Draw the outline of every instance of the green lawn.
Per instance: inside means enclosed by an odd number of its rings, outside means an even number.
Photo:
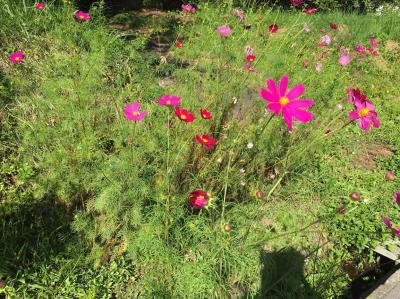
[[[90,22],[79,22],[74,19],[75,8],[67,4],[56,6],[49,4],[40,12],[31,4],[6,0],[0,7],[0,119],[1,123],[0,220],[0,276],[6,284],[0,293],[12,298],[200,298],[336,298],[349,293],[350,282],[377,265],[378,260],[371,250],[389,237],[396,238],[382,222],[382,216],[390,217],[396,227],[400,224],[398,207],[392,200],[393,192],[400,192],[399,178],[391,182],[384,177],[388,170],[400,177],[400,87],[400,17],[394,14],[364,15],[335,12],[310,15],[295,11],[285,12],[264,7],[245,9],[244,24],[234,15],[230,4],[200,4],[195,14],[179,12],[122,13],[112,17],[102,15],[100,7],[90,11]],[[270,77],[277,81],[285,74],[289,77],[289,89],[301,82],[306,89],[302,98],[313,99],[314,103],[309,109],[315,116],[307,123],[294,122],[294,129],[290,133],[283,118],[265,110],[267,103],[259,93]],[[354,106],[347,102],[349,88],[359,88],[375,106],[381,126],[365,132],[355,122],[349,123],[348,114]],[[181,107],[196,115],[195,121],[186,123],[179,120],[172,109],[158,104],[157,100],[166,94],[182,97]],[[125,104],[136,100],[147,113],[143,121],[128,121],[124,115]],[[199,188],[210,196],[207,206],[196,211],[188,203],[189,194]],[[210,149],[196,141],[195,134],[208,134],[216,138],[216,148]],[[356,52],[356,43],[371,49],[370,38],[376,38],[378,56]],[[14,64],[9,61],[9,54],[22,50],[25,56],[22,62]],[[232,34],[222,38],[215,30],[220,25],[229,25]],[[338,62],[344,48],[349,51],[350,63],[342,67]],[[254,62],[244,62],[247,47],[251,47],[256,58]],[[210,120],[202,119],[199,108],[205,108],[214,115]],[[319,45],[323,35],[330,35],[332,42],[325,46]],[[278,32],[269,33],[268,26],[278,24]],[[358,202],[349,197],[354,191],[361,195]],[[246,63],[256,68],[255,74],[243,67]],[[337,23],[338,29],[331,29],[330,23]],[[321,72],[316,71],[317,62],[321,64]],[[305,22],[311,31],[304,32]]]

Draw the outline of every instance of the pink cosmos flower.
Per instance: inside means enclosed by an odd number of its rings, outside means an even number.
[[[379,46],[377,42],[374,38],[370,38],[370,44],[374,47],[379,47]]]
[[[298,6],[304,3],[304,0],[291,0],[292,5],[297,6]]]
[[[371,55],[376,56],[379,54],[377,50],[370,48],[368,48],[368,52],[369,51]]]
[[[193,13],[197,12],[196,11],[195,7],[193,5],[189,4],[185,5],[186,4],[182,4],[181,9],[182,7],[182,11],[187,11]]]
[[[147,115],[147,111],[145,111],[139,112],[140,106],[139,102],[135,102],[134,104],[128,103],[126,105],[124,109],[124,112],[125,116],[128,120],[132,120],[139,121],[143,120],[146,115]]]
[[[181,109],[177,106],[175,109],[175,115],[182,121],[187,122],[185,123],[193,122],[195,118],[194,114],[189,113],[186,109]]]
[[[351,120],[359,120],[359,126],[362,130],[367,131],[370,129],[370,124],[372,123],[374,128],[375,127],[379,127],[380,123],[378,119],[377,118],[377,113],[373,110],[375,109],[373,105],[373,104],[368,101],[363,102],[359,102],[355,101],[354,106],[355,104],[355,110],[349,113],[348,116]]]
[[[400,206],[400,192],[396,192],[393,194],[393,198],[396,204]]]
[[[320,73],[322,70],[322,64],[321,63],[317,63],[316,65],[316,69],[317,73]]]
[[[331,42],[331,36],[327,35],[323,35],[325,36],[322,36],[320,40],[322,44],[327,45],[329,45]]]
[[[245,18],[243,11],[239,9],[235,8],[232,11],[232,12],[235,16],[239,18],[240,22],[243,22]]]
[[[217,26],[216,31],[217,29],[218,34],[220,34],[222,36],[226,37],[230,35],[231,34],[231,30],[229,26]]]
[[[306,33],[309,33],[311,31],[307,23],[304,23],[303,27],[303,31]]]
[[[14,52],[9,56],[9,60],[14,64],[20,63],[24,59],[24,55],[23,52]]]
[[[339,59],[338,61],[340,65],[341,64],[343,66],[344,66],[350,63],[350,57],[347,55],[342,55]]]
[[[351,96],[346,100],[350,103],[354,102],[364,103],[366,100],[367,102],[366,95],[362,93],[361,92],[359,88],[355,89],[354,89],[351,88],[347,90],[347,93]]]
[[[400,237],[400,227],[397,228],[392,226],[394,225],[392,224],[390,219],[387,217],[383,217],[383,221],[385,225],[395,233],[397,237]]]
[[[356,45],[355,47],[358,52],[364,54],[366,51],[364,47],[360,44],[356,44]]]
[[[196,190],[192,192],[189,198],[189,204],[195,209],[200,209],[204,207],[208,202],[209,198],[207,194],[207,193],[202,190]]]
[[[311,99],[302,99],[298,100],[296,99],[304,93],[304,87],[302,84],[298,84],[287,93],[286,94],[288,83],[288,77],[285,75],[280,78],[279,91],[273,79],[269,79],[266,81],[268,89],[260,88],[260,93],[263,99],[271,103],[266,107],[276,115],[280,114],[281,112],[290,132],[293,130],[292,123],[293,118],[301,122],[310,122],[313,118],[313,114],[304,109],[313,105],[314,101]]]
[[[78,11],[75,13],[75,17],[77,20],[85,22],[90,20],[90,16],[89,14],[82,11]]]
[[[308,68],[310,63],[309,64],[309,60],[304,60],[303,63],[304,67],[307,68]]]
[[[158,99],[158,104],[165,106],[170,106],[168,107],[175,106],[179,106],[181,103],[181,98],[177,96],[173,96],[165,95],[163,97]]]
[[[38,10],[43,10],[45,7],[45,3],[43,2],[39,2],[35,4],[35,8]]]
[[[317,8],[307,8],[309,9],[305,9],[303,12],[306,14],[315,14],[317,12]]]
[[[245,63],[244,68],[250,71],[251,72],[256,73],[256,69],[250,65],[246,64]]]

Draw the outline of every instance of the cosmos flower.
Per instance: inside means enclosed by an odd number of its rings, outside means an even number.
[[[192,122],[195,118],[194,114],[190,114],[186,109],[181,109],[178,107],[176,107],[175,110],[175,114],[180,120],[189,123],[187,122]]]
[[[379,46],[377,42],[374,38],[370,38],[370,44],[373,45],[371,46],[376,48],[377,47],[379,47]]]
[[[189,204],[195,209],[200,209],[206,206],[208,202],[209,198],[206,192],[202,190],[196,190],[192,192],[189,198]]]
[[[396,234],[396,236],[400,237],[400,227],[397,228],[392,226],[394,225],[392,224],[390,219],[387,217],[383,217],[383,220],[384,224]]]
[[[257,57],[251,54],[249,55],[247,55],[245,60],[249,62],[254,62],[256,58]]]
[[[331,23],[330,26],[330,28],[336,30],[338,27],[336,23]]]
[[[14,52],[9,56],[9,60],[14,64],[20,63],[24,59],[24,55],[23,52]]]
[[[206,146],[210,149],[213,149],[215,146],[215,138],[209,136],[209,135],[206,134],[202,135],[203,136],[197,135],[195,136],[197,141],[201,144]]]
[[[90,20],[90,16],[89,14],[82,11],[77,11],[75,14],[75,18],[80,21],[84,21],[82,22],[88,21]]]
[[[35,8],[38,10],[43,10],[45,7],[45,3],[43,2],[39,2],[35,3]]]
[[[253,67],[247,64],[246,65],[245,63],[244,68],[250,71],[251,72],[256,73],[256,69]]]
[[[217,29],[218,34],[225,37],[229,36],[231,34],[231,30],[229,26],[217,26],[216,31]]]
[[[311,121],[313,118],[313,114],[305,110],[315,102],[311,99],[296,99],[304,93],[304,87],[302,84],[298,84],[287,93],[288,77],[285,75],[281,77],[278,90],[274,80],[270,79],[266,81],[268,89],[261,88],[260,93],[263,99],[269,102],[267,108],[276,115],[281,113],[290,131],[293,130],[292,122],[293,118],[304,123]]]
[[[367,100],[366,97],[366,95],[362,93],[361,92],[359,88],[355,89],[350,88],[350,89],[347,90],[347,93],[350,95],[347,100],[350,103],[357,103],[355,102],[363,103]]]
[[[309,60],[304,60],[303,63],[304,67],[307,68],[308,68],[310,63],[309,64]]]
[[[177,96],[173,96],[165,95],[163,97],[158,99],[158,104],[165,106],[179,106],[181,102],[181,98]]]
[[[232,13],[237,17],[239,18],[240,22],[243,22],[245,18],[243,11],[239,9],[235,8],[233,10],[232,8]]]
[[[140,106],[139,102],[135,102],[134,104],[128,103],[126,105],[124,109],[124,112],[125,116],[128,120],[132,120],[139,121],[143,120],[146,115],[147,115],[147,111],[145,111],[139,112]]]
[[[183,47],[183,41],[180,40],[176,42],[176,47],[181,48]]]
[[[250,47],[252,46],[246,46],[245,49],[246,54],[249,55],[253,55],[253,48]]]
[[[367,102],[369,101],[362,102],[358,102],[356,101],[354,105],[355,105],[355,110],[349,113],[348,116],[351,120],[359,120],[359,126],[362,130],[367,131],[370,129],[370,125],[372,122],[373,127],[379,127],[380,123],[378,119],[377,118],[377,113],[373,110],[375,109],[371,102]]]
[[[279,28],[277,24],[271,24],[269,27],[269,32],[272,33],[277,33]]]
[[[364,54],[366,51],[364,47],[360,44],[356,44],[356,45],[355,47],[358,52]]]
[[[342,55],[339,59],[338,61],[340,65],[341,64],[343,66],[344,66],[350,63],[350,57],[347,55]]]
[[[189,4],[185,5],[186,4],[182,4],[181,9],[182,7],[182,11],[187,11],[193,13],[197,12],[196,11],[195,7],[193,5]]]
[[[317,8],[308,8],[303,11],[305,14],[315,14],[317,12]]]
[[[368,52],[369,51],[371,55],[376,56],[379,54],[378,51],[372,48],[368,48]]]
[[[327,35],[323,35],[325,36],[322,36],[320,40],[321,42],[321,44],[328,45],[331,43],[331,36]]]
[[[304,3],[304,0],[291,0],[292,5],[297,6],[298,6]]]
[[[316,69],[317,73],[320,73],[322,70],[322,64],[321,63],[317,63],[316,65]]]
[[[397,192],[393,193],[393,198],[396,204],[400,206],[400,192]]]
[[[201,108],[200,111],[200,113],[203,119],[210,119],[212,118],[212,114],[207,110],[205,108]]]

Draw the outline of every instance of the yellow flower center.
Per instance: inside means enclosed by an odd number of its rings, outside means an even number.
[[[286,97],[281,97],[279,101],[279,102],[282,106],[286,106],[289,102],[289,99]]]
[[[187,119],[187,116],[185,115],[181,115],[181,119],[183,120]]]
[[[139,115],[140,114],[136,111],[135,111],[131,114],[135,117]]]
[[[171,105],[171,101],[169,100],[167,100],[166,103],[167,105]]]
[[[368,108],[364,108],[360,110],[360,115],[364,117],[368,115],[370,111]]]
[[[206,138],[202,138],[202,141],[206,143],[208,142],[208,139]]]
[[[82,20],[85,18],[83,17],[85,16],[81,15],[78,17]]]
[[[204,196],[202,195],[200,195],[196,198],[199,200],[204,199]]]
[[[14,60],[19,61],[20,59],[20,57],[18,56],[14,58],[16,59]]]

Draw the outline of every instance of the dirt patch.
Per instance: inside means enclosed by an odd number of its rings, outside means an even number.
[[[392,52],[397,52],[399,49],[399,43],[393,40],[388,40],[386,43],[385,47],[387,51]]]
[[[362,151],[360,155],[355,156],[352,160],[352,164],[358,168],[362,168],[370,170],[374,169],[376,166],[376,158],[392,156],[394,153],[392,148],[387,145],[374,144],[376,145],[371,145],[366,148]]]

